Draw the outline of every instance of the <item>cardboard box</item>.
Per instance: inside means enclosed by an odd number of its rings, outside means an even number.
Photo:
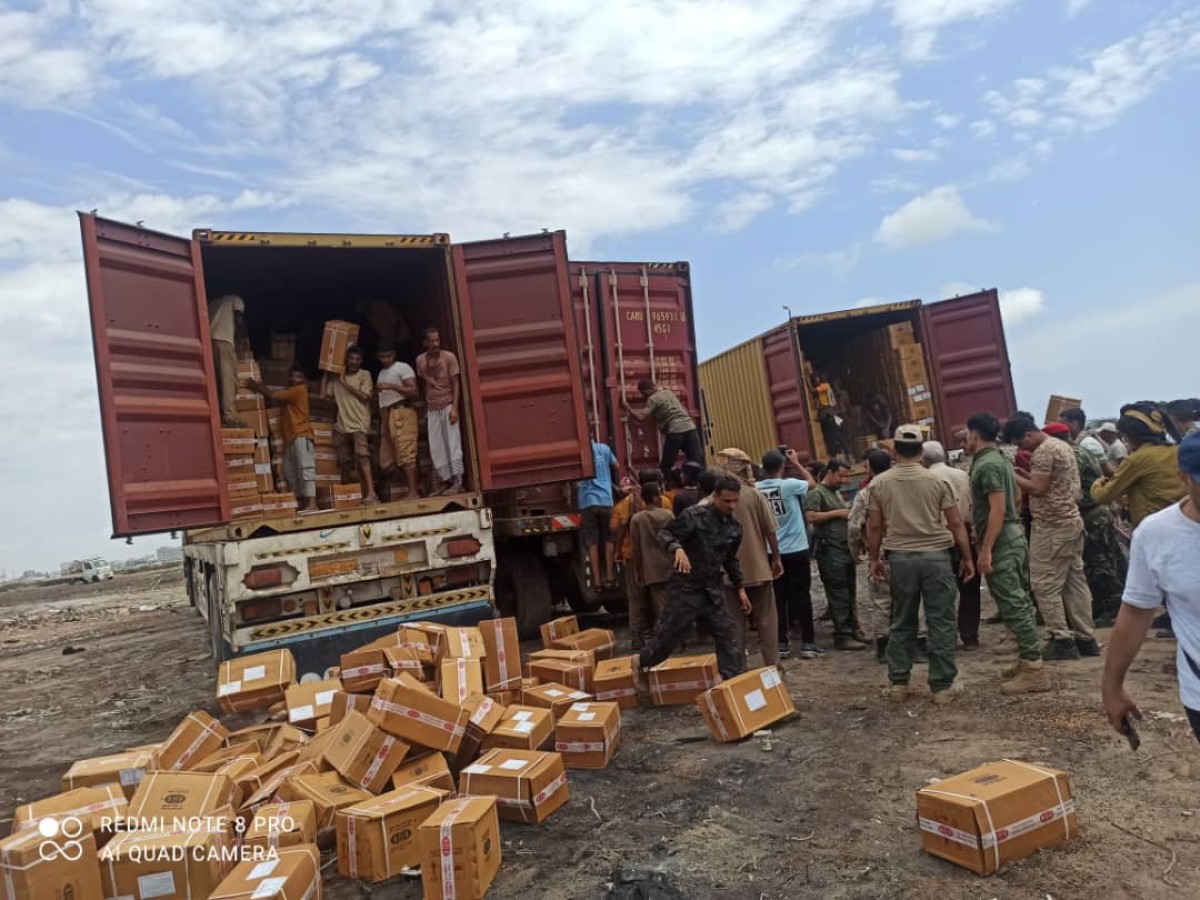
[[[555,725],[555,751],[561,755],[566,768],[585,769],[601,769],[606,767],[617,749],[621,726],[620,707],[615,703],[599,702],[574,703]]]
[[[275,361],[291,364],[295,361],[296,353],[296,335],[288,333],[272,333],[270,337],[270,358]]]
[[[262,396],[252,391],[247,389],[243,390],[239,390],[235,399],[236,410],[241,415],[261,410],[265,411],[266,403]]]
[[[168,828],[173,820],[197,816],[206,816],[223,807],[235,806],[238,799],[236,784],[230,777],[213,773],[175,772],[151,772],[142,780],[128,806],[128,816],[134,820],[153,819],[164,819]]]
[[[608,629],[590,628],[573,634],[554,639],[549,646],[553,649],[576,650],[592,650],[597,661],[608,659],[613,656],[616,644],[614,632]]]
[[[346,783],[337,771],[320,773],[308,773],[290,777],[277,789],[280,801],[310,800],[314,805],[318,832],[334,826],[334,818],[337,811],[372,798],[372,794],[362,789]]]
[[[483,898],[500,867],[502,856],[496,799],[492,797],[476,797],[444,803],[419,826],[420,866],[425,900],[442,900],[446,898]]]
[[[534,824],[542,822],[569,800],[569,789],[566,772],[561,754],[535,751],[499,749],[489,752],[460,773],[459,793],[464,796],[496,796],[499,817],[503,820]]]
[[[340,484],[333,480],[322,484],[320,474],[318,474],[318,500],[324,500],[328,502],[329,508],[337,510],[354,509],[361,506],[363,498],[361,486],[357,484]],[[333,478],[340,479],[340,474],[335,474]]]
[[[219,666],[217,682],[217,696],[222,709],[230,713],[256,709],[264,709],[284,699],[287,687],[296,682],[296,667],[294,657],[289,649],[282,648],[226,661]]]
[[[927,371],[923,357],[900,358],[897,362],[902,382],[906,388],[912,386],[929,383]]]
[[[265,804],[247,818],[243,843],[248,847],[280,848],[315,842],[317,835],[315,806],[310,800]]]
[[[207,900],[217,900],[320,900],[322,889],[319,849],[313,842],[280,848],[268,859],[260,861],[252,859],[238,862]]]
[[[344,372],[346,351],[349,346],[357,343],[359,334],[359,324],[337,320],[325,321],[317,367],[326,372],[340,374]]]
[[[295,726],[281,722],[273,725],[264,749],[264,755],[271,758],[290,751],[301,749],[310,739],[308,734]]]
[[[276,492],[272,491],[263,493],[260,498],[263,516],[269,518],[278,518],[295,516],[298,510],[297,503],[295,496],[288,492]]]
[[[383,652],[392,677],[397,676],[403,672],[420,681],[424,681],[426,677],[426,665],[422,661],[422,648],[431,653],[429,645],[402,644],[395,646],[384,648]]]
[[[923,345],[914,341],[910,343],[905,344],[895,347],[894,350],[897,360],[904,361],[909,361],[920,360],[923,364],[925,359]]]
[[[706,691],[716,686],[720,681],[715,653],[673,657],[649,670],[649,688],[655,706],[688,705]]]
[[[318,718],[329,716],[334,694],[344,689],[340,679],[335,678],[316,682],[309,682],[293,684],[286,689],[285,696],[288,714],[288,722],[298,727],[313,726]]]
[[[164,900],[186,900],[190,898],[209,897],[222,881],[231,866],[221,855],[234,849],[229,832],[202,829],[160,832],[132,831],[118,835],[104,847],[104,861],[100,868],[104,897]]]
[[[511,690],[518,686],[522,677],[519,639],[516,618],[498,618],[479,622],[479,628],[485,651],[484,664],[485,690],[489,692]]]
[[[444,639],[441,645],[441,659],[471,659],[482,660],[486,652],[480,629],[473,627],[446,627],[444,631]]]
[[[413,622],[400,627],[399,632],[403,637],[404,641],[428,648],[428,659],[425,650],[421,651],[423,663],[433,664],[439,660],[443,654],[446,641],[447,626],[432,622]]]
[[[230,520],[248,520],[262,517],[262,506],[260,494],[255,493],[237,493],[229,496],[230,512]]]
[[[112,824],[127,815],[128,801],[119,784],[107,784],[71,790],[16,807],[12,817],[12,832],[16,833],[29,829],[36,829],[43,818],[52,817],[58,820],[73,818],[80,820],[84,833],[95,835],[100,842],[117,830]],[[105,826],[102,833],[102,821]]]
[[[544,648],[551,649],[555,641],[579,632],[578,620],[574,615],[570,615],[554,619],[540,627],[540,632]]]
[[[1082,399],[1069,397],[1062,395],[1051,395],[1048,404],[1046,415],[1044,421],[1048,423],[1058,421],[1060,415],[1064,410],[1074,408],[1083,408],[1083,403]]]
[[[507,707],[521,702],[522,690],[509,690],[511,691],[488,692],[487,696],[497,703]]]
[[[984,875],[996,872],[1004,863],[1026,857],[1043,848],[1057,845],[1079,834],[1079,826],[1068,776],[1060,771],[1014,760],[1001,760],[929,785],[916,792],[918,825],[924,851]]]
[[[259,365],[255,359],[244,357],[238,357],[236,364],[237,379],[239,383],[246,381],[261,381],[262,377]]]
[[[266,759],[260,754],[235,757],[214,770],[214,774],[224,775],[234,781],[235,786],[240,778],[256,770]],[[244,799],[247,795],[238,791],[237,796]]]
[[[588,693],[557,683],[550,682],[523,689],[522,696],[522,705],[546,708],[551,710],[556,722],[574,702],[593,700]]]
[[[75,761],[61,780],[64,790],[115,783],[120,785],[127,799],[132,798],[139,784],[153,766],[153,750],[131,750],[122,753]]]
[[[636,688],[635,673],[636,656],[625,656],[602,661],[597,664],[593,676],[593,692],[597,701],[607,701],[616,702],[622,709],[637,708],[639,704]]]
[[[224,747],[220,748],[202,759],[190,767],[189,771],[208,773],[216,772],[230,762],[237,759],[255,759],[255,767],[266,760],[257,741],[245,740],[233,743],[229,743]]]
[[[453,776],[444,755],[437,751],[431,751],[422,755],[406,759],[396,770],[392,777],[392,785],[395,790],[410,785],[439,788],[446,791],[453,796],[457,789]]]
[[[459,769],[473,761],[479,754],[483,741],[501,721],[505,714],[505,707],[480,693],[476,693],[469,696],[461,705],[469,714],[465,733],[458,752],[453,759],[454,768]]]
[[[337,736],[324,751],[325,759],[349,782],[377,794],[384,789],[396,768],[410,750],[409,745],[378,728],[361,713],[351,709],[337,726]]]
[[[323,446],[328,447],[334,447],[334,441],[333,437],[334,431],[332,422],[313,421],[311,423],[314,433],[314,444],[319,448]]]
[[[317,772],[325,772],[332,771],[333,767],[326,758],[325,754],[334,744],[338,738],[338,730],[342,723],[315,734],[298,751],[298,760],[312,762]]]
[[[222,451],[225,456],[252,456],[255,449],[255,434],[252,428],[223,428],[221,432],[222,438]]]
[[[441,661],[439,682],[441,695],[445,700],[460,706],[473,694],[483,695],[484,691],[483,663],[480,659],[446,658]]]
[[[223,457],[225,461],[227,476],[228,479],[233,480],[244,478],[248,473],[252,473],[254,469],[255,461],[253,454],[240,454],[238,455],[228,455]]]
[[[532,751],[539,750],[546,746],[554,733],[555,721],[552,711],[543,707],[523,706],[508,706],[505,710],[503,718],[482,741],[481,749],[485,752],[497,749],[514,749]]]
[[[179,771],[186,770],[222,746],[229,734],[228,730],[218,721],[204,711],[196,711],[186,716],[154,755],[154,769],[161,771]]]
[[[597,662],[594,652],[589,650],[542,649],[528,653],[526,668],[526,677],[530,677],[528,670],[529,664],[537,660],[552,659],[563,660],[571,663],[583,665],[594,671]]]
[[[384,650],[377,648],[359,649],[341,655],[340,660],[340,678],[345,692],[360,693],[372,692],[383,679],[391,674],[391,667],[384,655]]]
[[[0,839],[0,897],[4,900],[90,900],[107,896],[102,889],[96,840],[90,831],[75,839],[61,835],[47,839],[34,827]],[[75,856],[75,841],[80,849],[75,859],[68,859],[65,852]]]
[[[934,415],[934,408],[932,399],[928,397],[926,399],[909,403],[907,411],[908,415],[907,418],[915,423],[925,419],[931,419]]]
[[[401,674],[398,678],[385,680],[378,687],[367,717],[384,730],[409,742],[450,753],[457,753],[464,734],[468,713],[455,704],[446,701],[430,693],[410,676]]]
[[[449,796],[448,792],[434,788],[409,785],[339,811],[336,817],[338,873],[344,877],[375,882],[384,881],[400,873],[403,868],[420,866],[419,827]]]
[[[794,705],[778,671],[773,667],[765,667],[748,672],[723,682],[700,696],[696,702],[717,742],[727,742],[742,739],[795,713]]]
[[[340,691],[334,694],[331,704],[329,719],[330,724],[335,725],[344,719],[349,710],[355,710],[365,715],[370,707],[372,696],[363,694],[352,694],[344,691]]]
[[[290,798],[283,796],[291,780],[300,776],[320,774],[314,761],[299,761],[293,760],[285,766],[279,768],[263,781],[262,786],[246,799],[242,806],[242,810],[254,811],[271,802],[281,802]],[[289,799],[295,799],[295,794]]]
[[[548,658],[530,659],[527,668],[530,676],[538,678],[540,682],[561,684],[590,694],[593,682],[591,667],[583,663],[576,663],[560,659]]]
[[[887,327],[887,333],[890,344],[895,348],[914,343],[915,337],[913,326],[910,321],[906,321],[893,324]]]

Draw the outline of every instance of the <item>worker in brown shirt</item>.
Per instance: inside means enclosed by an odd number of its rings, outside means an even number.
[[[630,551],[628,566],[630,573],[629,612],[629,626],[633,653],[638,653],[647,641],[661,614],[666,602],[666,584],[672,572],[672,561],[658,537],[659,533],[674,517],[670,509],[663,508],[662,487],[656,479],[642,482],[640,490],[641,510],[635,513],[629,521],[628,528]]]
[[[284,462],[285,480],[298,502],[298,510],[303,511],[315,508],[316,480],[314,433],[309,417],[309,392],[306,374],[298,365],[293,365],[288,372],[289,388],[272,392],[261,381],[249,380],[247,386],[280,408],[280,426],[285,449]]]
[[[773,588],[774,580],[784,572],[777,537],[777,524],[770,506],[754,486],[753,464],[749,456],[741,449],[731,448],[717,453],[717,465],[741,482],[740,498],[733,514],[742,528],[743,536],[738,553],[744,580],[744,589],[751,602],[749,617],[758,632],[764,665],[775,666],[779,663],[778,617]],[[739,649],[744,657],[746,644],[746,620],[737,591],[726,584],[726,606],[735,625]]]

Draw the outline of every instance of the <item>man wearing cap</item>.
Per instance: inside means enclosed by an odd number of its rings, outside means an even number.
[[[865,649],[867,645],[858,620],[856,605],[857,579],[855,560],[850,551],[848,540],[848,524],[850,509],[840,492],[848,477],[849,467],[845,461],[835,458],[829,460],[821,479],[805,498],[806,519],[814,527],[815,553],[819,573],[833,622],[835,649],[850,651]]]
[[[1177,457],[1180,481],[1187,495],[1181,501],[1147,517],[1133,535],[1129,571],[1121,608],[1111,637],[1102,682],[1102,695],[1107,720],[1120,733],[1126,715],[1141,719],[1141,713],[1124,687],[1124,679],[1146,636],[1158,605],[1167,605],[1178,641],[1176,664],[1181,700],[1194,733],[1200,740],[1200,434],[1192,434],[1179,443]]]
[[[1111,475],[1113,470],[1107,456],[1107,449],[1094,432],[1086,428],[1086,414],[1081,408],[1067,408],[1060,413],[1057,424],[1062,424],[1067,428],[1069,435],[1068,440],[1091,455],[1095,460],[1103,475]]]
[[[1030,553],[1030,573],[1033,593],[1051,636],[1043,650],[1043,660],[1075,660],[1082,655],[1100,656],[1100,648],[1095,639],[1092,615],[1092,598],[1083,567],[1084,526],[1078,505],[1081,494],[1079,467],[1072,444],[1054,439],[1038,426],[1029,412],[1017,412],[1004,426],[1004,438],[1031,453],[1028,473],[1016,472],[1017,485],[1028,495],[1031,520]]]
[[[1169,437],[1180,437],[1173,424],[1156,405],[1149,403],[1136,403],[1123,406],[1117,428],[1130,447],[1129,456],[1112,478],[1101,479],[1092,485],[1091,494],[1097,503],[1106,504],[1121,500],[1128,510],[1131,523],[1135,530],[1145,518],[1179,501],[1185,492],[1177,477],[1176,448],[1170,444]]]
[[[1128,455],[1128,449],[1120,437],[1116,424],[1112,422],[1104,422],[1099,427],[1096,432],[1098,438],[1106,449],[1106,457],[1115,471]]]
[[[963,690],[957,678],[955,606],[957,587],[950,551],[956,546],[960,555],[959,576],[969,582],[975,575],[968,538],[953,490],[947,481],[922,466],[923,433],[917,425],[900,425],[893,434],[897,464],[872,480],[868,517],[868,553],[874,577],[888,577],[892,599],[892,622],[886,653],[890,688],[887,697],[897,703],[908,698],[910,677],[917,646],[918,611],[924,604],[928,632],[929,682],[934,704],[943,705],[952,702]]]

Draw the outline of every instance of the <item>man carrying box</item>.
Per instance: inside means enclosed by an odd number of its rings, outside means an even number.
[[[398,468],[403,470],[407,483],[409,500],[420,497],[417,480],[417,451],[419,426],[416,413],[411,404],[419,396],[414,369],[408,365],[397,360],[395,348],[390,344],[381,344],[376,352],[381,368],[375,387],[380,407],[380,440],[379,463],[385,480]]]
[[[370,422],[371,415],[369,403],[374,392],[371,374],[362,368],[362,351],[357,345],[351,345],[346,352],[344,372],[331,381],[328,372],[322,378],[322,396],[335,399],[338,411],[334,429],[334,437],[343,483],[349,480],[349,473],[356,467],[363,491],[363,503],[370,505],[377,502],[374,485],[369,444]]]
[[[280,424],[285,448],[284,471],[288,487],[297,498],[299,511],[306,511],[315,508],[316,480],[314,433],[309,417],[309,399],[306,372],[295,364],[288,371],[289,387],[272,393],[261,381],[251,380],[246,385],[280,408]]]

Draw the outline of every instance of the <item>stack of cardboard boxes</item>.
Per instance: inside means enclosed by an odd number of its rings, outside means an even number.
[[[926,369],[923,346],[916,341],[911,322],[903,322],[888,326],[888,338],[896,361],[904,402],[899,419],[908,424],[916,424],[931,428],[935,420],[931,382]]]

